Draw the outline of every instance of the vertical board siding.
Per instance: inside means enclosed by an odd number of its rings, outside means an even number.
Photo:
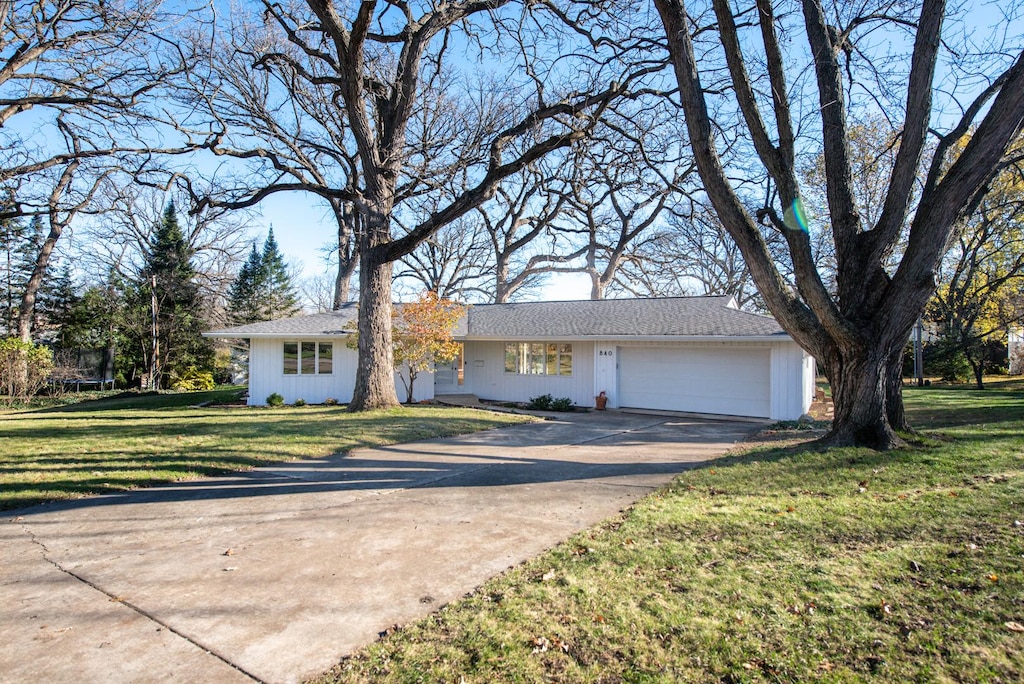
[[[772,388],[771,411],[771,420],[796,420],[808,411],[813,398],[814,386],[813,360],[795,342],[773,345],[771,360]]]
[[[310,403],[322,403],[330,397],[344,403],[350,401],[353,394],[357,355],[355,351],[347,348],[343,338],[334,340],[333,374],[327,375],[283,375],[283,345],[285,341],[298,341],[294,338],[263,338],[250,340],[249,375],[249,405],[265,405],[267,396],[275,392],[281,395],[286,403],[294,403],[298,398]]]
[[[537,396],[548,394],[555,398],[569,397],[576,406],[594,407],[594,343],[573,341],[573,376],[521,375],[504,372],[504,342],[466,341],[465,346],[465,392],[472,393],[483,399],[499,401],[526,402]]]

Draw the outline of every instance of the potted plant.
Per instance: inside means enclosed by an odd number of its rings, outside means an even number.
[[[605,410],[607,403],[608,399],[605,391],[601,391],[595,398],[597,410]]]

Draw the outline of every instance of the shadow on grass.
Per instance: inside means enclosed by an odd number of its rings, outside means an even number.
[[[244,388],[230,387],[201,392],[163,393],[153,391],[147,392],[127,391],[120,394],[63,405],[40,408],[25,412],[34,414],[67,413],[122,410],[149,410],[165,408],[178,408],[191,407],[208,403],[229,403],[235,400],[244,392]]]

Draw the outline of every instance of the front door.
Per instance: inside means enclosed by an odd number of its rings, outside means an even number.
[[[464,372],[462,346],[460,343],[460,351],[456,359],[446,364],[435,363],[434,380],[434,395],[453,394],[464,393]]]

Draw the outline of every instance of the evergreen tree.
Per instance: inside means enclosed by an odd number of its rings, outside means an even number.
[[[260,296],[263,289],[263,280],[262,257],[254,242],[247,260],[240,270],[238,275],[228,290],[228,311],[232,321],[239,325],[265,320],[262,316]]]
[[[238,325],[292,316],[300,311],[297,295],[285,261],[279,250],[271,227],[261,251],[253,245],[249,256],[229,290],[228,297],[228,309],[233,321]]]
[[[148,327],[148,348],[135,350],[141,355],[135,361],[144,361],[150,387],[166,387],[192,367],[207,369],[212,362],[212,346],[201,334],[206,326],[202,315],[203,307],[191,262],[192,252],[178,223],[174,202],[170,202],[153,236],[133,299],[131,312],[127,312],[130,326],[136,329],[136,337],[141,340],[137,329]],[[149,326],[142,324],[149,312]]]
[[[37,295],[33,328],[34,332],[33,336],[38,342],[41,338],[59,348],[66,348],[63,338],[63,329],[71,317],[71,313],[80,298],[68,263],[61,264],[52,259],[46,271],[54,270],[55,265],[61,267],[55,274],[45,279]]]
[[[24,281],[21,277],[21,267],[23,247],[27,234],[27,228],[24,223],[16,219],[0,220],[0,306],[2,310],[0,318],[0,337],[14,334],[18,307],[21,299],[21,291]]]
[[[284,259],[279,249],[271,226],[263,247],[261,264],[266,297],[265,312],[268,317],[267,320],[292,316],[300,312],[301,308]]]

